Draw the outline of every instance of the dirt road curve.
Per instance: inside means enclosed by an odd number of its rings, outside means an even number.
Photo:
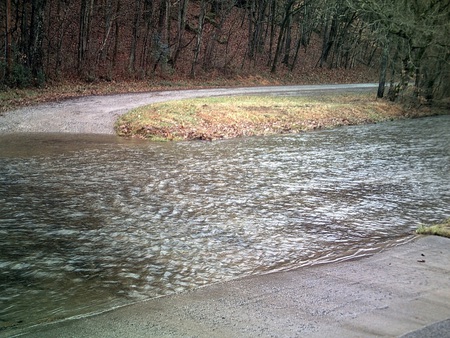
[[[344,85],[314,85],[292,86],[278,86],[190,90],[165,91],[134,94],[128,94],[84,97],[19,109],[14,111],[7,112],[0,116],[0,134],[17,133],[38,133],[45,132],[49,133],[106,134],[114,134],[113,126],[115,121],[119,116],[136,107],[153,103],[188,98],[231,95],[245,95],[249,94],[258,95],[319,95],[325,92],[344,92],[374,90],[377,84],[346,84]]]

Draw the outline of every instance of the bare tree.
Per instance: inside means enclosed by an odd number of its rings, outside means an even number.
[[[181,52],[183,48],[183,37],[185,32],[186,26],[186,19],[188,8],[189,0],[180,0],[178,6],[178,21],[176,38],[175,47],[171,61],[172,67],[175,67],[176,63]]]
[[[13,61],[12,50],[11,45],[12,47],[12,26],[11,28],[12,21],[11,14],[12,16],[11,10],[12,12],[11,5],[11,0],[6,0],[6,53],[7,65],[6,72],[6,76],[8,83],[12,74]]]
[[[205,16],[206,12],[206,4],[207,6],[206,0],[201,0],[200,7],[200,12],[198,20],[198,26],[196,30],[196,41],[194,49],[194,55],[191,66],[190,76],[194,78],[196,75],[196,67],[198,63],[201,48],[204,29]]]
[[[142,11],[141,6],[141,0],[134,0],[134,12],[133,17],[132,34],[130,51],[128,69],[131,74],[135,73],[136,50],[138,42]]]
[[[92,13],[93,12],[94,0],[81,0],[81,4],[79,26],[79,32],[78,55],[78,59],[77,57],[78,64],[77,66],[79,73],[84,72],[87,61],[88,54],[89,50],[90,34]]]

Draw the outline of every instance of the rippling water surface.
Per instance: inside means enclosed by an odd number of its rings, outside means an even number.
[[[450,116],[444,116],[292,135],[248,138],[213,142],[152,143],[120,140],[110,137],[55,135],[0,137],[0,327],[5,334],[9,329],[101,310],[143,299],[172,293],[240,276],[296,267],[361,255],[401,242],[422,222],[435,222],[450,216]]]

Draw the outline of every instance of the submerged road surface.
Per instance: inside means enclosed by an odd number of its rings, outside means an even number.
[[[39,105],[31,107],[26,107],[0,115],[0,133],[69,133],[86,134],[90,133],[97,134],[114,134],[113,124],[119,116],[136,107],[159,102],[189,98],[232,95],[302,95],[321,94],[325,92],[347,92],[372,90],[378,86],[374,84],[344,84],[342,85],[315,85],[254,87],[167,91],[99,96],[90,96]]]
[[[0,337],[24,336],[29,337],[313,337],[392,337],[404,335],[408,337],[450,337],[450,239],[435,237],[422,237],[367,258],[301,268],[289,271],[249,277],[221,283],[170,296],[150,300],[119,308],[97,315],[22,328],[12,327],[0,332]],[[19,109],[0,115],[0,134],[21,133],[78,133],[113,134],[113,124],[117,117],[135,107],[156,102],[195,97],[248,94],[283,95],[320,94],[327,91],[349,91],[374,90],[376,84],[354,85],[302,86],[195,90],[87,97]]]
[[[109,337],[326,337],[395,337],[403,335],[407,338],[426,337],[450,337],[450,245],[450,239],[435,237],[422,237],[408,244],[399,246],[363,259],[303,268],[285,272],[250,277],[213,285],[182,294],[154,299],[83,319],[70,320],[28,329],[24,337]]]

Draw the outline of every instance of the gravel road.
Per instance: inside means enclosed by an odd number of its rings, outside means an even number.
[[[83,97],[57,102],[48,103],[7,112],[0,116],[0,134],[19,133],[64,133],[87,134],[114,134],[113,126],[116,119],[121,115],[132,109],[140,106],[159,102],[189,98],[234,95],[245,95],[249,94],[256,95],[320,95],[327,92],[348,92],[374,90],[377,84],[365,84],[321,85],[249,87],[191,90],[166,91],[142,93]]]

